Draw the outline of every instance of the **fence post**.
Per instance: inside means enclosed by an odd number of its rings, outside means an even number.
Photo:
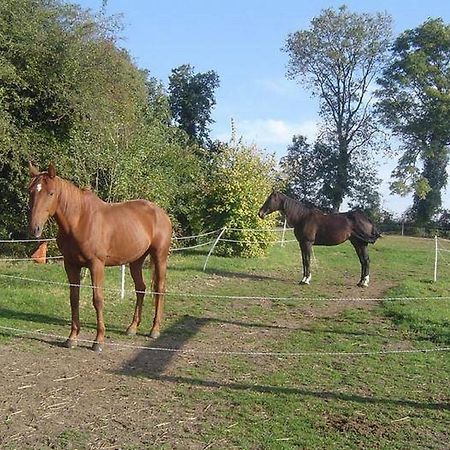
[[[287,222],[286,218],[285,217],[283,228],[281,242],[281,247],[284,247],[285,242],[283,241],[285,241],[285,237]]]
[[[437,273],[438,255],[438,239],[436,234],[435,236],[435,253],[434,270],[434,282],[438,281],[437,280]]]
[[[125,295],[125,265],[121,265],[121,283],[120,296],[122,300],[124,299]]]
[[[215,247],[219,241],[226,229],[226,227],[223,227],[217,238],[214,242],[207,256],[203,267],[203,271],[205,271],[209,258],[211,255]]]
[[[401,236],[404,236],[404,222],[402,222],[401,231]]]

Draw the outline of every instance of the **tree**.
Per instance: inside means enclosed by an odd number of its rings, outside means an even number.
[[[212,70],[204,73],[194,73],[194,68],[187,64],[173,69],[169,79],[169,101],[172,114],[179,127],[184,130],[187,134],[199,144],[204,146],[210,143],[209,134],[209,125],[214,122],[211,116],[212,109],[216,103],[215,96],[215,91],[219,86],[219,78],[216,72]]]
[[[332,203],[333,210],[339,210],[344,198],[350,191],[352,184],[352,167],[367,159],[366,155],[377,145],[378,129],[372,112],[370,90],[374,79],[380,69],[385,54],[388,48],[391,34],[391,20],[388,15],[379,13],[374,15],[352,13],[344,6],[336,10],[331,8],[323,10],[321,15],[313,19],[309,30],[299,31],[289,35],[284,50],[289,54],[288,77],[297,80],[312,90],[312,93],[320,99],[320,112],[322,123],[320,142],[333,149],[335,156],[335,165],[331,168],[334,172],[335,182]]]
[[[412,211],[418,224],[423,224],[429,221],[438,210],[441,204],[441,192],[447,183],[448,146],[450,141],[450,28],[440,18],[428,20],[416,29],[406,30],[396,40],[392,49],[392,58],[384,71],[379,81],[381,88],[377,93],[379,98],[378,109],[383,122],[402,141],[401,154],[397,167],[393,173],[394,181],[391,185],[393,192],[404,194],[414,191],[414,202]]]
[[[323,143],[318,140],[311,146],[303,136],[294,136],[292,145],[288,147],[288,154],[281,159],[280,165],[287,185],[287,194],[299,200],[309,201],[324,209],[333,209],[340,191],[336,187],[338,183],[338,167],[339,155],[336,148]],[[348,179],[347,194],[350,206],[361,209],[369,213],[379,208],[380,202],[380,196],[377,191],[380,180],[377,178],[373,160],[363,160],[359,152],[353,155],[353,160],[359,158],[357,164],[350,165],[348,169]]]
[[[301,135],[294,135],[292,139],[292,143],[287,150],[287,155],[281,158],[280,165],[282,176],[286,184],[285,190],[287,195],[296,199],[313,203],[322,208],[330,208],[330,200],[326,195],[323,187],[331,185],[328,179],[326,184],[324,179],[325,173],[326,160],[329,160],[328,155],[324,155],[327,150],[326,146],[310,145],[305,137]]]
[[[117,201],[133,198],[148,198],[168,209],[176,225],[183,227],[192,226],[202,175],[202,168],[198,156],[198,146],[189,140],[187,134],[172,124],[168,100],[159,83],[135,66],[129,54],[117,45],[117,34],[121,24],[103,15],[97,17],[75,5],[67,4],[57,0],[4,0],[0,7],[0,235],[20,235],[26,231],[27,205],[28,160],[42,168],[54,161],[60,174],[81,186],[91,186],[104,200]]]

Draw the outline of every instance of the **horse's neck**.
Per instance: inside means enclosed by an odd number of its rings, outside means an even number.
[[[308,212],[307,208],[299,202],[286,196],[285,196],[283,200],[282,211],[286,217],[287,221],[290,226],[295,226],[301,223],[304,219]]]
[[[60,232],[66,234],[72,234],[77,228],[80,218],[85,212],[85,199],[83,193],[83,191],[71,183],[60,178],[57,178],[58,186],[58,204],[54,216],[59,228]]]

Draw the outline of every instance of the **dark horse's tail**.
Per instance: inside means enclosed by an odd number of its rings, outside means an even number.
[[[350,211],[346,213],[347,217],[351,221],[353,225],[352,230],[352,236],[366,243],[374,244],[381,235],[371,220],[365,216],[362,212],[358,211]]]

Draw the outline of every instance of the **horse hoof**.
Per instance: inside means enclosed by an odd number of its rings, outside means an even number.
[[[127,331],[126,329],[126,334],[132,336],[136,335],[136,328],[132,327],[128,327]]]
[[[94,344],[92,346],[92,350],[95,352],[100,354],[103,350],[102,345],[100,343],[96,342],[94,342]]]
[[[152,339],[156,339],[160,337],[160,332],[155,330],[152,330],[150,334],[150,336]]]
[[[77,344],[76,340],[71,339],[67,339],[64,343],[64,347],[71,349],[76,347],[77,345]]]

